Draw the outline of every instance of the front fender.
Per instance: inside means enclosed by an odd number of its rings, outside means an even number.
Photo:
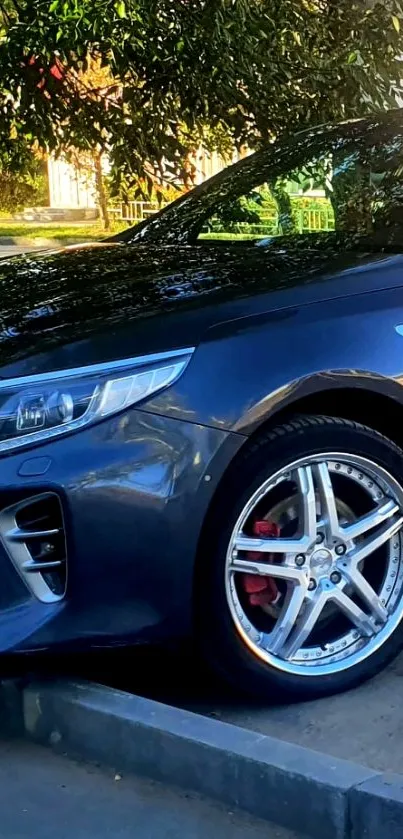
[[[386,395],[403,403],[403,337],[395,328],[403,323],[403,289],[395,289],[357,295],[348,298],[295,307],[234,320],[211,328],[198,348],[185,374],[176,385],[147,404],[147,410],[248,435],[276,412],[311,394],[335,388],[359,387]]]

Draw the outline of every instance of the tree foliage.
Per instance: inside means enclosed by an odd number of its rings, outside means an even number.
[[[254,147],[281,134],[324,121],[353,116],[395,104],[403,51],[403,8],[398,0],[190,0],[0,0],[0,155],[17,163],[25,147],[35,141],[44,149],[76,148],[109,150],[116,179],[129,175],[141,176],[150,191],[154,173],[171,166],[172,171],[201,140],[206,147],[227,150],[232,143]],[[94,78],[94,67],[99,68],[99,78]]]
[[[28,206],[46,206],[48,202],[48,191],[45,162],[38,156],[29,153],[25,165],[19,164],[18,171],[7,166],[7,161],[3,160],[0,169],[0,211],[10,213]]]

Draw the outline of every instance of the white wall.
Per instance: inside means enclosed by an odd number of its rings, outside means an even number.
[[[230,164],[236,162],[240,159],[248,155],[251,152],[245,148],[241,153],[234,149],[231,159],[225,159],[216,152],[208,153],[201,149],[197,151],[196,155],[191,159],[195,166],[196,172],[195,183],[198,184],[211,177]]]
[[[77,169],[73,164],[60,157],[58,158],[49,157],[48,162],[49,195],[50,199],[50,207],[67,209],[74,208],[96,208],[94,179],[90,172]]]
[[[61,156],[57,158],[50,156],[48,160],[48,172],[50,207],[63,209],[90,208],[97,207],[94,176],[86,166],[80,169]],[[200,148],[191,161],[195,168],[195,184],[199,184],[218,172],[231,162],[234,162],[247,154],[247,149],[242,153],[235,151],[232,160],[225,160],[216,152],[209,154]],[[103,164],[104,171],[108,172],[108,161],[104,155]]]

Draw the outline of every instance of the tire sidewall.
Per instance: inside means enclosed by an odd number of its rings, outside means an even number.
[[[296,460],[313,455],[334,453],[358,455],[371,460],[384,469],[403,487],[403,454],[397,446],[375,431],[347,421],[324,417],[300,418],[272,431],[247,447],[240,459],[236,462],[220,488],[207,529],[205,547],[200,560],[203,566],[198,575],[197,622],[198,634],[204,653],[215,668],[241,690],[266,699],[277,699],[281,694],[293,699],[310,698],[345,690],[358,684],[376,673],[397,654],[403,644],[403,621],[383,645],[369,657],[339,673],[319,676],[302,676],[284,672],[260,659],[249,649],[236,630],[227,601],[225,580],[227,551],[234,527],[245,506],[260,486],[278,471]]]

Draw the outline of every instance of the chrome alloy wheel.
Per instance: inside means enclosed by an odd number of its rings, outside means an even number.
[[[317,676],[339,672],[355,665],[369,656],[387,640],[403,618],[403,487],[379,465],[364,457],[345,453],[328,453],[299,459],[281,470],[259,487],[242,510],[231,536],[226,559],[226,597],[236,629],[248,648],[260,659],[285,672],[308,676]],[[262,607],[250,605],[242,586],[244,575],[258,575],[274,580],[280,593],[277,613],[267,615]],[[256,517],[277,522],[279,536],[262,538],[254,537],[252,524]]]

